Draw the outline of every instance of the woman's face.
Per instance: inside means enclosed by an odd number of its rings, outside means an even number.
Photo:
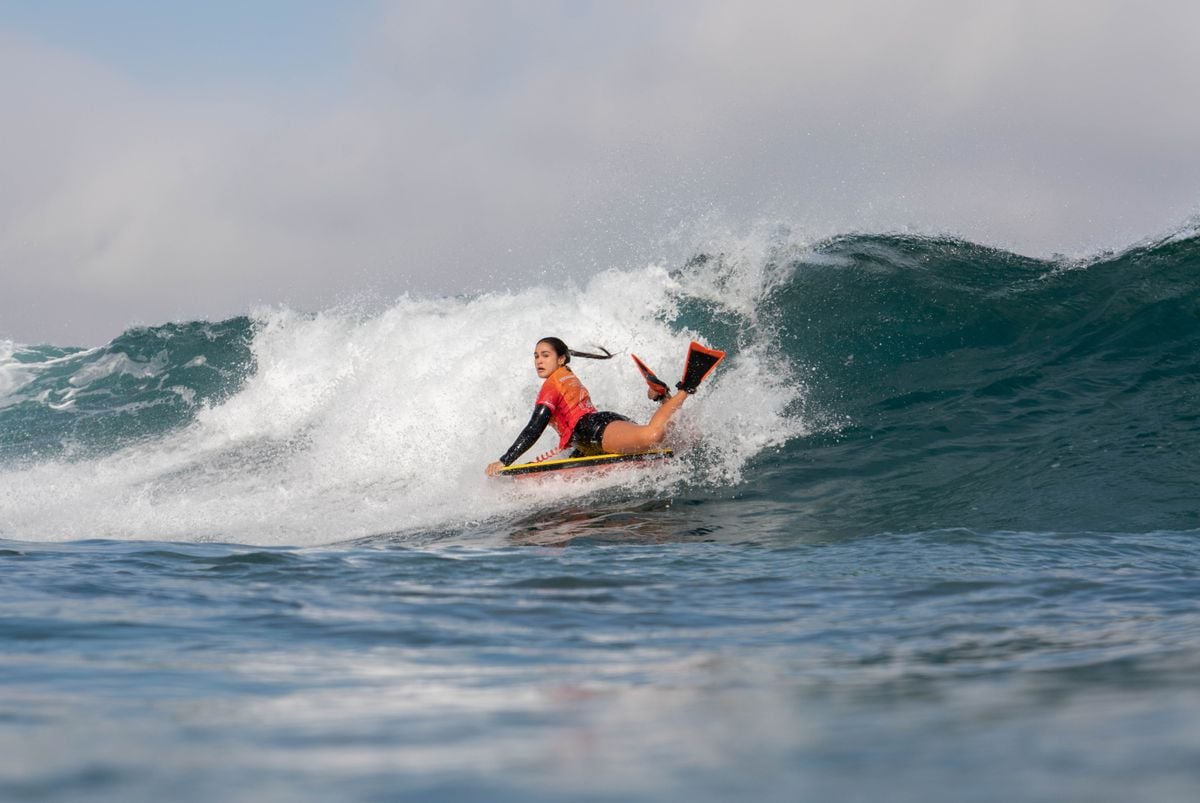
[[[550,376],[557,368],[565,363],[566,356],[560,357],[549,343],[542,341],[535,345],[534,359],[537,376],[544,379]]]

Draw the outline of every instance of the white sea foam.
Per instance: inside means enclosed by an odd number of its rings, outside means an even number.
[[[609,362],[572,362],[598,406],[644,421],[654,410],[628,353],[633,351],[666,378],[678,375],[689,340],[704,336],[668,325],[683,296],[726,305],[732,315],[757,301],[769,276],[732,282],[717,269],[699,268],[680,280],[656,265],[639,270],[602,272],[585,285],[492,293],[468,299],[403,298],[381,313],[366,315],[340,310],[306,316],[286,309],[259,310],[252,349],[258,369],[240,390],[222,403],[202,410],[186,428],[96,459],[50,462],[0,472],[0,536],[28,540],[123,538],[312,545],[389,532],[449,532],[576,500],[618,485],[636,494],[667,495],[691,482],[710,486],[737,483],[749,458],[802,432],[803,422],[786,413],[803,391],[787,364],[770,345],[770,332],[742,331],[737,349],[680,412],[675,433],[683,457],[662,470],[615,472],[602,478],[580,481],[514,482],[486,479],[482,468],[504,451],[528,418],[539,382],[532,368],[532,346],[541,336],[554,335],[581,349],[603,344],[621,355]],[[550,430],[528,455],[553,446]],[[114,363],[105,370],[130,370]]]

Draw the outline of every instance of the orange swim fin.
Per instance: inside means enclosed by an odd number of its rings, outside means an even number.
[[[724,351],[707,348],[692,340],[689,348],[682,380],[677,384],[677,388],[690,394],[695,392],[699,385],[726,355]]]
[[[643,376],[647,384],[656,395],[654,400],[658,401],[667,397],[670,393],[669,386],[655,375],[636,355],[631,354],[632,359]]]

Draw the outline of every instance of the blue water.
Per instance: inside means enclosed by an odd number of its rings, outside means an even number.
[[[1200,403],[1200,239],[1187,232],[1085,262],[1038,261],[951,240],[854,236],[803,247],[780,239],[728,242],[678,267],[606,272],[562,291],[566,341],[635,352],[669,376],[692,336],[729,349],[730,357],[681,412],[673,465],[571,481],[494,482],[481,473],[522,426],[537,386],[528,351],[546,327],[538,290],[453,299],[401,299],[388,309],[304,314],[273,308],[235,319],[130,330],[102,348],[0,345],[0,800],[94,800],[1193,800],[1200,791]],[[644,386],[626,359],[577,368],[600,405],[645,418]]]

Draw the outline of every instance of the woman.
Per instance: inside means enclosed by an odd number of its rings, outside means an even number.
[[[499,460],[487,465],[486,474],[495,476],[500,469],[511,464],[532,446],[550,423],[560,436],[558,447],[551,454],[573,447],[584,454],[617,453],[634,453],[659,446],[665,438],[667,424],[689,394],[685,392],[657,395],[652,389],[648,395],[661,401],[661,405],[647,425],[639,425],[616,413],[597,411],[591,402],[588,392],[568,366],[572,356],[594,359],[609,359],[613,356],[603,348],[604,355],[573,351],[559,338],[551,337],[539,340],[535,347],[534,362],[537,375],[545,380],[537,398],[531,419],[512,445]]]

